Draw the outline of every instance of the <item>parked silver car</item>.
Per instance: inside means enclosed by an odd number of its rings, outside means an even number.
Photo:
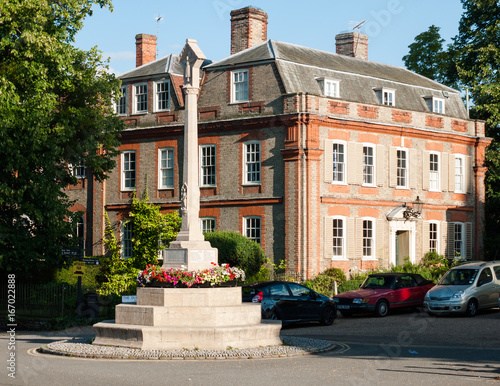
[[[492,262],[472,262],[455,267],[449,270],[441,279],[436,286],[429,290],[425,296],[423,307],[425,311],[432,315],[450,313],[464,313],[469,316],[475,316],[478,310],[495,307],[499,307],[500,281],[500,261]]]

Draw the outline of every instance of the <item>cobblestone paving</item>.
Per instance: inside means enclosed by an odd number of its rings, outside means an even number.
[[[329,351],[335,349],[335,344],[329,341],[289,336],[282,336],[283,345],[262,347],[248,349],[229,348],[225,350],[190,350],[186,349],[174,350],[144,350],[120,347],[91,345],[92,339],[86,338],[80,338],[64,340],[51,343],[43,347],[39,348],[39,352],[58,355],[87,358],[116,359],[172,360],[179,359],[243,359],[274,358],[287,357],[301,355],[307,355],[315,353]]]

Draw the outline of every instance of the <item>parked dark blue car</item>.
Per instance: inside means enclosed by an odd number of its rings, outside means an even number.
[[[278,319],[285,323],[313,321],[317,321],[324,325],[329,325],[333,324],[336,314],[335,304],[333,300],[306,287],[297,283],[281,281],[271,281],[269,282],[262,282],[244,286],[242,290],[244,302],[249,302],[262,303],[262,319]]]

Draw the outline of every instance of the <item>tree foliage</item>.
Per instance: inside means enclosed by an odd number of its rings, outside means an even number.
[[[103,271],[106,280],[98,291],[102,294],[119,294],[126,293],[136,286],[136,279],[138,271],[143,270],[149,264],[157,264],[159,252],[168,246],[175,238],[180,229],[182,220],[177,212],[162,214],[158,205],[150,204],[147,189],[139,200],[134,193],[128,221],[132,221],[132,257],[127,259],[121,258],[121,247],[117,241],[107,213],[106,214],[106,226],[104,242],[107,248],[108,259],[105,263]]]
[[[453,87],[454,83],[456,70],[451,60],[452,51],[443,49],[444,40],[439,33],[440,28],[432,24],[427,31],[423,32],[415,37],[415,41],[409,45],[409,53],[402,58],[405,65],[408,69],[422,75],[439,82]]]
[[[494,140],[487,149],[486,154],[485,165],[488,169],[485,180],[486,194],[486,219],[485,254],[487,258],[498,258],[498,250],[500,250],[500,236],[497,231],[500,227],[500,45],[500,3],[496,0],[461,0],[464,11],[459,22],[459,32],[445,51],[441,51],[436,43],[442,40],[436,32],[432,25],[428,32],[435,31],[428,34],[424,33],[417,36],[414,44],[410,45],[410,53],[403,58],[408,68],[423,75],[433,74],[436,68],[447,68],[445,77],[432,78],[452,87],[467,89],[470,93],[472,104],[470,114],[471,118],[485,121],[486,135]],[[419,46],[418,42],[423,42],[422,35],[430,39],[434,44]],[[425,51],[432,47],[436,55],[427,55]],[[414,58],[413,61],[406,62],[405,58]],[[419,56],[427,59],[419,61]]]
[[[132,257],[134,268],[143,269],[149,264],[157,264],[158,255],[161,250],[169,246],[170,242],[174,240],[180,229],[182,220],[180,216],[175,212],[164,214],[160,213],[160,207],[149,202],[147,189],[140,200],[134,195],[132,202],[131,211],[129,215],[133,225],[132,228],[133,257]]]
[[[498,232],[500,225],[500,71],[500,3],[496,0],[462,0],[464,11],[459,24],[459,34],[454,38],[453,47],[456,53],[456,65],[460,82],[470,91],[473,102],[471,113],[472,118],[484,120],[486,125],[486,135],[494,139],[487,150],[485,166],[489,168],[485,179],[486,191],[486,220],[485,253],[488,258],[498,258],[498,251],[500,247],[500,236]]]
[[[91,6],[111,7],[111,0],[63,0],[55,2],[44,0],[2,0],[0,4],[0,149],[0,265],[5,269],[23,272],[44,267],[59,267],[64,263],[60,248],[73,246],[77,239],[71,237],[74,230],[70,220],[73,216],[69,210],[72,203],[64,192],[69,185],[77,183],[70,167],[84,164],[97,180],[103,180],[107,172],[115,166],[114,158],[117,154],[118,137],[124,125],[112,110],[112,98],[119,93],[120,82],[110,73],[96,48],[85,52],[72,46],[76,34],[83,26],[84,19],[92,14]]]

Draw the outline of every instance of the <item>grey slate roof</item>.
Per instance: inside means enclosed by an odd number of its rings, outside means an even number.
[[[429,112],[424,96],[431,96],[443,98],[446,94],[446,115],[466,119],[466,111],[460,95],[458,91],[401,67],[346,56],[274,40],[268,41],[206,66],[206,70],[242,65],[254,64],[271,61],[275,62],[285,89],[286,93],[308,93],[318,95],[322,94],[316,78],[323,77],[340,80],[340,100],[371,104],[381,104],[374,89],[384,87],[396,90],[395,99],[397,108]]]
[[[144,78],[165,74],[179,75],[182,76],[184,71],[182,66],[179,62],[179,55],[173,54],[169,55],[131,70],[122,74],[118,76],[119,79],[126,80]],[[201,68],[212,62],[206,59]]]

